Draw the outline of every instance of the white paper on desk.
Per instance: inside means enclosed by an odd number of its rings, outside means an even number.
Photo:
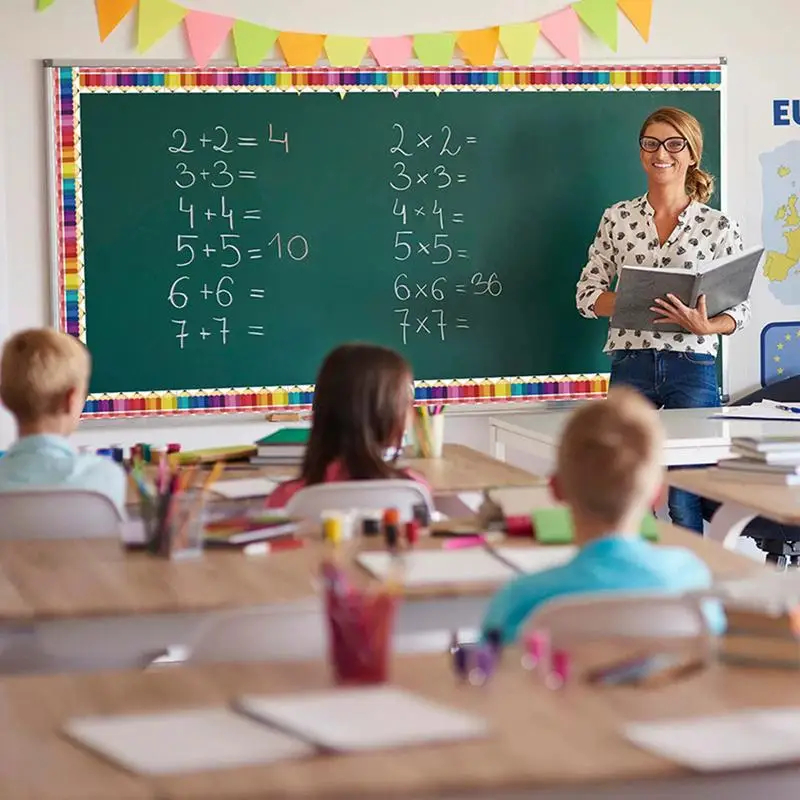
[[[417,587],[477,583],[501,584],[515,576],[516,572],[481,546],[454,550],[418,550],[399,556],[402,567],[397,574],[405,587]],[[395,568],[392,557],[387,551],[360,552],[356,560],[362,567],[379,580],[386,580]]]
[[[726,607],[755,610],[770,614],[778,615],[798,607],[800,603],[800,575],[793,570],[781,573],[771,570],[760,570],[755,574],[747,577],[715,581],[710,588],[696,591],[692,594],[721,599]]]
[[[568,562],[576,555],[578,548],[573,546],[544,546],[506,547],[499,547],[493,548],[498,556],[511,565],[520,573],[533,573],[560,566]]]
[[[296,738],[269,728],[223,707],[148,714],[73,718],[66,723],[65,730],[68,736],[134,773],[148,775],[163,775],[271,763],[279,760],[308,756],[315,752],[314,748]]]
[[[721,409],[710,415],[712,419],[740,419],[800,422],[800,408],[794,404],[778,404],[772,401],[763,401],[743,406],[729,406]],[[781,407],[798,408],[798,413]]]
[[[484,737],[488,732],[488,724],[483,718],[443,706],[402,689],[389,686],[378,686],[278,696],[243,696],[235,701],[234,707],[248,715],[292,733],[321,748],[342,752],[363,751]]]
[[[274,481],[266,478],[261,477],[259,478],[248,478],[220,481],[214,484],[212,488],[213,493],[228,499],[242,499],[256,497],[265,497],[272,493],[278,484]]]
[[[774,709],[754,709],[724,715],[688,718],[660,722],[631,724],[625,727],[624,734],[632,743],[645,750],[686,767],[703,772],[752,768],[786,763],[800,759],[800,708],[787,707]]]

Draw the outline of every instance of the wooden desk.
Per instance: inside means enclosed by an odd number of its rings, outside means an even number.
[[[709,525],[707,537],[729,549],[734,549],[739,536],[750,521],[759,515],[776,522],[787,525],[800,525],[800,492],[797,487],[773,485],[759,482],[748,482],[744,475],[734,480],[719,476],[719,470],[715,468],[706,469],[678,470],[669,472],[667,478],[670,485],[679,488],[720,503]]]
[[[660,410],[660,417],[666,433],[663,462],[664,466],[710,465],[730,454],[731,437],[736,436],[784,435],[796,430],[794,421],[767,421],[711,418],[714,413],[724,413],[722,409],[695,408]],[[556,451],[564,425],[572,413],[572,409],[551,411],[544,410],[490,418],[493,456],[504,461],[507,447],[532,454],[546,463],[554,463]]]
[[[405,458],[399,463],[423,475],[436,493],[471,491],[480,491],[487,487],[500,486],[534,486],[541,483],[541,478],[525,470],[498,460],[467,446],[458,444],[445,444],[442,459],[423,459]],[[281,480],[298,473],[298,468],[284,465],[269,466],[254,468],[239,464],[231,464],[228,472],[223,474],[223,480],[261,476]],[[134,489],[129,486],[127,492],[127,504],[132,505],[138,504],[138,497]]]
[[[522,668],[510,652],[489,687],[480,689],[457,684],[446,656],[396,658],[392,682],[423,696],[488,718],[493,732],[486,740],[347,756],[319,757],[270,765],[147,779],[127,773],[68,741],[59,731],[68,718],[81,715],[147,712],[220,705],[241,693],[277,693],[318,689],[331,685],[325,663],[233,665],[153,671],[22,678],[0,681],[0,797],[18,800],[207,800],[409,798],[559,798],[605,800],[613,798],[736,798],[796,796],[800,777],[796,768],[717,776],[698,776],[634,747],[621,736],[625,722],[717,713],[753,706],[779,706],[795,693],[797,678],[793,671],[743,669],[719,666],[656,691],[631,688],[593,688],[575,680],[562,692],[551,692]]]

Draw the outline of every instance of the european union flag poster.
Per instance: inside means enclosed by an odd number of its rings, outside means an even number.
[[[763,328],[761,335],[761,378],[762,386],[766,386],[789,377],[800,375],[800,321],[772,323]]]

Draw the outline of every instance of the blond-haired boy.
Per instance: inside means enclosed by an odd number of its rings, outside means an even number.
[[[110,498],[122,514],[125,501],[125,474],[120,466],[106,458],[76,452],[67,439],[77,426],[86,397],[91,366],[89,353],[79,341],[70,335],[50,329],[33,329],[18,332],[5,343],[0,361],[0,399],[15,418],[18,430],[18,440],[0,460],[0,492],[18,490],[34,486],[71,487],[99,492]]]
[[[657,411],[648,401],[629,388],[612,390],[607,400],[588,403],[573,414],[564,431],[559,447],[556,471],[550,483],[555,498],[570,507],[579,553],[566,565],[514,579],[492,598],[482,626],[484,633],[498,631],[506,643],[514,640],[528,615],[543,602],[566,595],[612,591],[652,591],[679,592],[709,586],[712,577],[706,565],[687,549],[655,546],[642,539],[639,533],[642,519],[664,493],[661,457],[663,433]],[[718,604],[709,604],[705,610],[712,628],[718,633],[724,628],[725,618]]]

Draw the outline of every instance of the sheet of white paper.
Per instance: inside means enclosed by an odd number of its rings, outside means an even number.
[[[316,749],[295,738],[267,727],[230,710],[222,707],[151,714],[74,718],[66,723],[65,732],[75,740],[135,773],[147,775],[173,774],[266,763],[311,755]]]
[[[229,499],[238,499],[254,497],[266,497],[275,489],[277,485],[275,481],[265,478],[242,478],[244,479],[227,480],[214,483],[212,491],[216,494]]]
[[[710,418],[727,419],[777,420],[782,421],[800,421],[800,408],[795,404],[780,404],[768,400],[743,406],[728,406],[713,413]],[[797,408],[799,411],[788,410]]]
[[[533,573],[560,566],[573,558],[577,552],[577,548],[573,546],[540,546],[536,547],[501,547],[495,548],[498,555],[505,561],[513,565],[520,573]]]
[[[768,570],[750,576],[717,581],[708,589],[699,591],[693,594],[720,598],[727,606],[760,610],[769,613],[779,614],[797,607],[800,603],[800,575],[792,570],[782,573]]]
[[[502,562],[482,547],[472,547],[458,550],[420,550],[400,555],[402,567],[398,572],[398,576],[406,587],[412,587],[469,583],[495,583],[499,585],[516,575],[514,570]],[[357,562],[377,579],[386,580],[393,568],[392,557],[387,551],[361,552],[357,557]]]
[[[800,708],[780,708],[776,709],[757,709],[716,716],[700,717],[649,723],[637,723],[626,726],[624,734],[634,744],[643,749],[689,768],[704,772],[752,768],[790,762],[800,759]]]
[[[317,692],[283,696],[244,696],[235,701],[235,707],[254,717],[276,725],[322,747],[338,751],[362,751],[482,737],[488,734],[488,724],[483,718],[445,707],[402,689],[389,686],[380,686]]]

